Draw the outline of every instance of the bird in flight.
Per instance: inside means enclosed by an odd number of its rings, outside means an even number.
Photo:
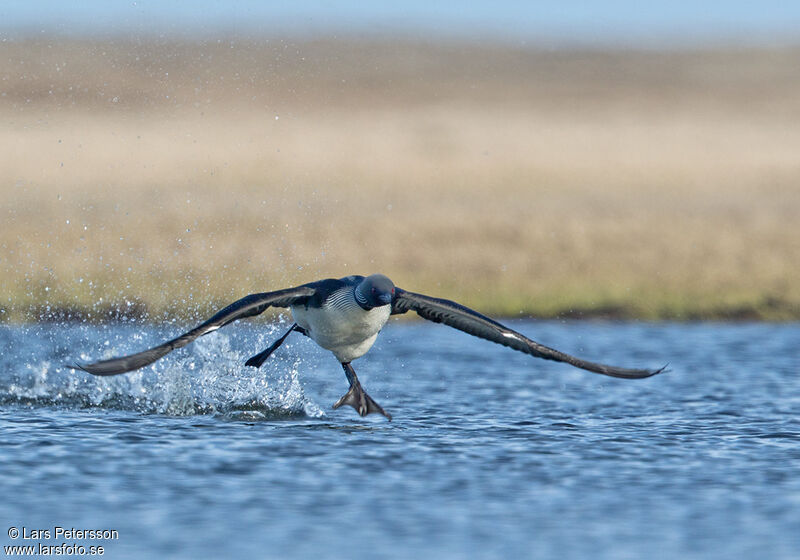
[[[614,377],[631,379],[646,378],[662,372],[666,366],[658,369],[629,369],[587,361],[545,346],[471,309],[452,301],[410,292],[395,286],[386,275],[374,274],[369,276],[350,276],[339,279],[325,279],[282,290],[248,295],[229,305],[195,328],[169,341],[138,353],[88,364],[68,365],[94,375],[107,376],[129,372],[149,365],[173,350],[183,347],[202,336],[240,319],[259,315],[269,307],[290,308],[294,322],[287,332],[266,349],[248,359],[245,364],[258,368],[284,341],[292,332],[298,332],[310,338],[323,348],[332,352],[343,368],[350,386],[346,394],[333,405],[334,410],[345,404],[351,406],[362,416],[376,412],[391,420],[391,416],[363,390],[351,363],[370,349],[390,316],[413,311],[423,318],[540,358],[566,363],[585,370]]]

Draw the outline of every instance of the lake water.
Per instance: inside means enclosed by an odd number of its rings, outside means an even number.
[[[95,359],[138,350],[180,332],[183,325],[68,325],[0,326],[0,517],[3,545],[60,545],[103,546],[106,558],[438,558],[799,558],[800,550],[800,324],[665,324],[513,321],[512,326],[540,342],[586,358],[621,365],[658,367],[669,361],[671,372],[641,381],[616,380],[523,355],[435,324],[390,323],[369,356],[353,363],[367,391],[395,417],[391,423],[377,415],[362,419],[351,409],[329,409],[348,387],[336,359],[296,334],[258,371],[242,365],[246,358],[267,346],[282,331],[268,323],[235,324],[171,355],[142,372],[103,380],[59,367],[66,361]],[[54,535],[55,527],[117,530],[118,539],[84,540]],[[10,539],[11,528],[50,530],[50,538]]]

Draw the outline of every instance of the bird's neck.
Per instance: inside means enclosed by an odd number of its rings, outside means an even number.
[[[354,296],[356,301],[360,307],[366,311],[372,310],[372,306],[370,306],[366,297],[361,290],[361,286],[360,284],[354,287]]]

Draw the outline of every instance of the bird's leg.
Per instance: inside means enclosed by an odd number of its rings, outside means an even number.
[[[362,417],[372,413],[378,413],[384,415],[387,419],[391,421],[391,415],[388,413],[379,405],[363,390],[354,370],[349,362],[345,362],[341,364],[344,370],[350,385],[349,391],[333,405],[333,409],[337,409],[343,405],[351,405]]]
[[[252,366],[257,368],[261,366],[272,353],[281,345],[291,332],[295,331],[306,334],[304,329],[296,324],[293,325],[286,333],[273,343],[270,347],[256,355],[253,356],[246,361],[244,365]]]

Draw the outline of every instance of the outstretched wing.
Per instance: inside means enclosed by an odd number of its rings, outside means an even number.
[[[666,366],[656,370],[623,368],[586,361],[540,344],[509,328],[471,309],[450,300],[430,297],[396,288],[392,308],[392,314],[401,314],[412,310],[425,319],[438,323],[442,323],[467,333],[543,359],[564,362],[585,370],[618,378],[645,378],[663,372]]]
[[[91,364],[73,365],[67,366],[96,375],[106,376],[119,374],[138,369],[154,362],[171,351],[185,346],[199,337],[207,334],[239,319],[260,314],[269,307],[288,307],[296,303],[301,303],[315,293],[315,288],[307,285],[272,292],[251,294],[229,305],[195,328],[167,342],[139,353],[97,362]]]

